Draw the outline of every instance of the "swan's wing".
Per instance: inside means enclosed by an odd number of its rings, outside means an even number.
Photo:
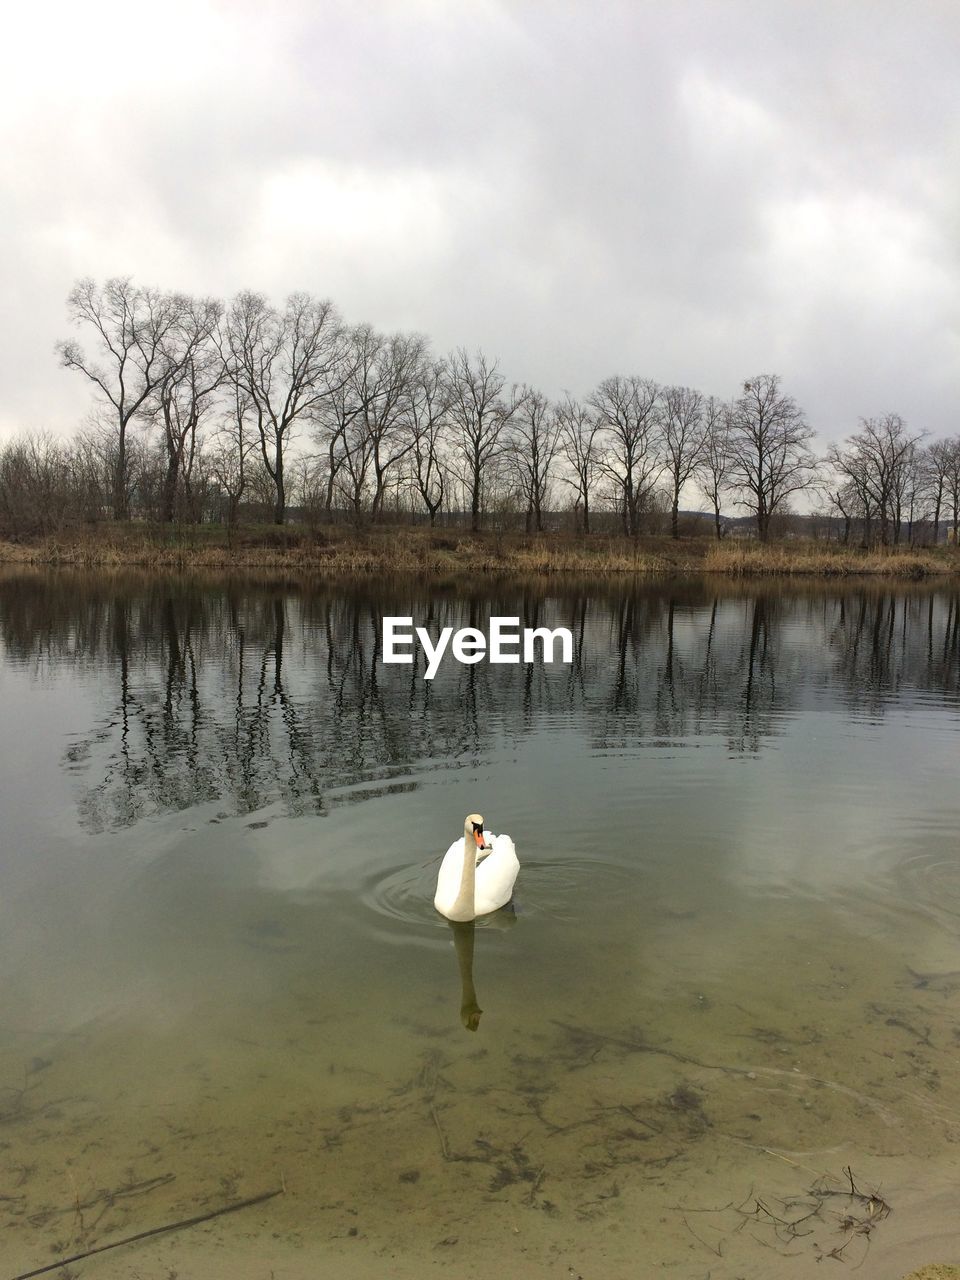
[[[487,914],[500,908],[509,901],[519,869],[514,843],[508,834],[490,838],[494,848],[490,855],[481,862],[477,868],[475,900],[477,915]]]
[[[486,832],[489,847],[480,854],[478,852],[478,868],[490,859],[497,856],[516,859],[516,853],[514,843],[509,835],[503,834],[499,836]]]
[[[481,850],[478,846],[477,853],[477,865],[478,867],[491,856],[494,850],[494,843],[497,837],[488,831],[484,831],[487,847]]]

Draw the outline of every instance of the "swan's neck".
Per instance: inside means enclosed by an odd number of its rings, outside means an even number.
[[[464,834],[464,850],[460,884],[456,898],[449,915],[451,919],[459,921],[473,920],[475,916],[476,845],[472,835]]]

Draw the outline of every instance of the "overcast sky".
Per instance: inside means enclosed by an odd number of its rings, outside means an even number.
[[[498,356],[507,379],[582,395],[609,373],[633,373],[726,396],[753,373],[778,371],[824,440],[839,438],[863,417],[891,410],[935,435],[960,432],[960,3],[874,0],[667,0],[617,4],[427,0],[278,3],[54,3],[7,12],[0,61],[0,262],[5,298],[0,317],[0,435],[27,427],[69,432],[91,402],[81,375],[59,369],[52,344],[70,333],[64,299],[76,277],[129,274],[141,283],[227,297],[248,286],[280,298],[295,288],[332,298],[348,320],[425,332],[440,353],[460,344]]]

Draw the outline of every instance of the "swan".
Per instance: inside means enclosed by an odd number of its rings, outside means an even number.
[[[463,838],[455,841],[444,856],[439,872],[434,904],[437,910],[451,921],[460,922],[470,921],[498,910],[509,901],[519,869],[519,864],[512,839],[507,835],[494,836],[484,831],[484,820],[480,814],[468,814],[465,820]]]

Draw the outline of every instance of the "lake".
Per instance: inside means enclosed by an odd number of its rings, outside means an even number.
[[[351,590],[295,581],[12,571],[0,578],[0,740],[3,829],[0,847],[0,1280],[112,1241],[283,1188],[273,1199],[74,1264],[71,1275],[101,1277],[491,1276],[609,1278],[822,1276],[861,1265],[880,1280],[960,1255],[955,1198],[960,1134],[960,588],[939,586],[511,581],[364,584]],[[442,666],[436,678],[378,660],[382,615],[411,616],[425,628],[485,626],[491,614],[573,631],[571,664]],[[439,861],[472,810],[514,838],[522,866],[512,906],[474,926],[450,926],[431,906]],[[472,990],[483,1015],[469,1031]]]

